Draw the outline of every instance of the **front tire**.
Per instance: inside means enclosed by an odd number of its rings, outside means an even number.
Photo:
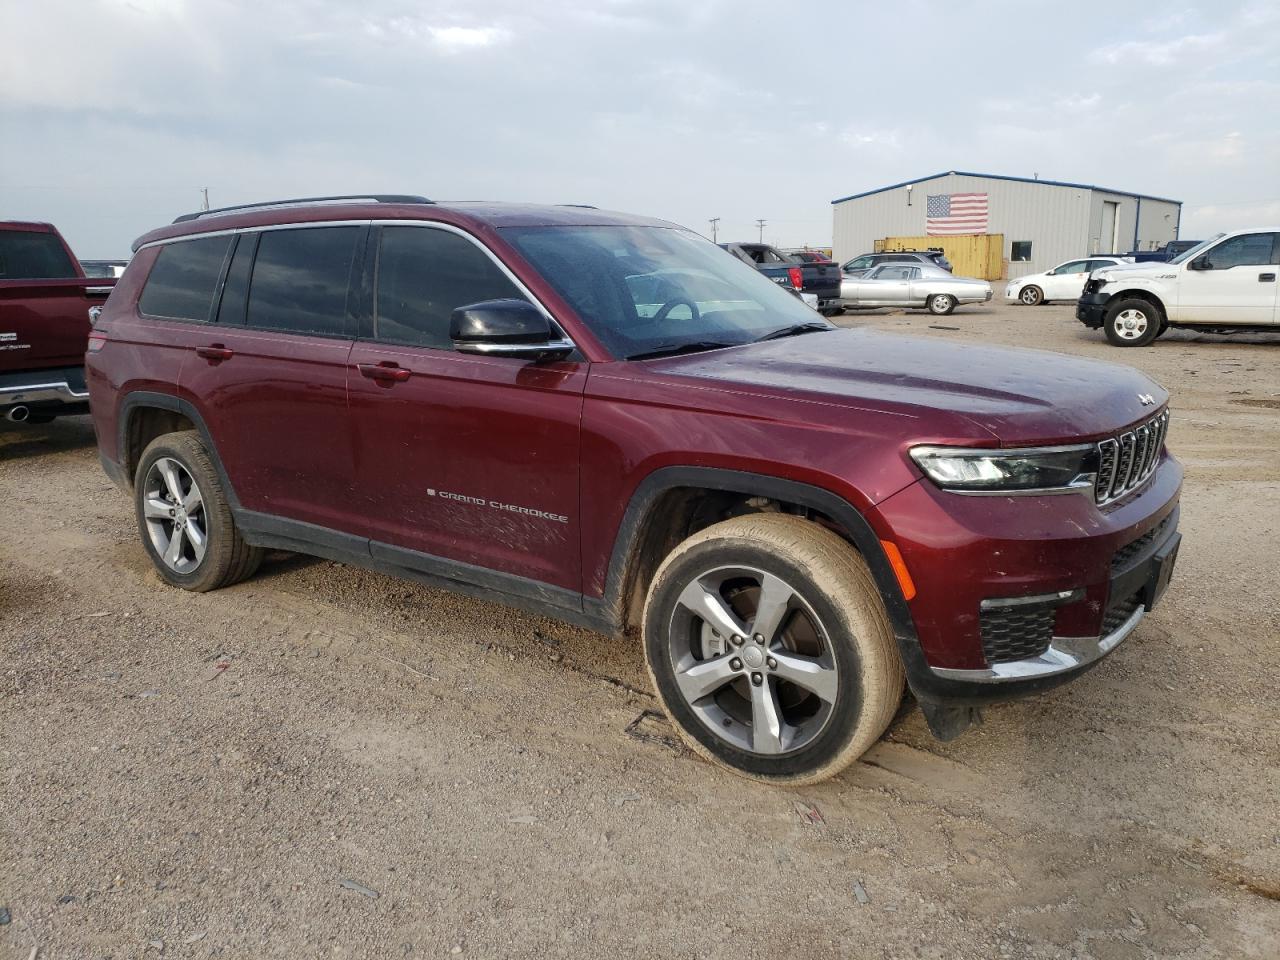
[[[900,703],[904,684],[904,671],[888,615],[867,565],[852,547],[832,531],[795,516],[758,513],[718,523],[686,539],[663,561],[650,586],[642,622],[646,662],[661,704],[684,741],[701,756],[736,773],[764,782],[806,784],[832,777],[873,745],[886,729]]]
[[[934,315],[943,316],[951,314],[954,310],[956,306],[956,299],[950,295],[944,294],[937,294],[928,298],[926,305],[929,312]]]
[[[1029,306],[1041,305],[1044,301],[1044,297],[1042,289],[1034,285],[1028,285],[1023,287],[1019,294],[1019,301],[1023,304]]]
[[[1116,303],[1108,309],[1104,323],[1105,336],[1112,345],[1120,347],[1138,347],[1150,344],[1163,332],[1164,321],[1158,309],[1149,301],[1133,298],[1129,298]]]
[[[205,592],[234,584],[254,574],[261,561],[263,550],[245,543],[238,530],[215,466],[197,432],[187,431],[162,435],[147,445],[136,471],[134,488],[136,517],[143,545],[164,582],[195,592]]]

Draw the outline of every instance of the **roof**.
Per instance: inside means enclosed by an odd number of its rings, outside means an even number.
[[[855,199],[950,175],[1019,182],[1043,185],[1082,189],[1175,204],[1181,206],[1183,201],[1173,200],[1168,198],[1088,184],[967,171],[950,170],[914,179],[835,199],[831,203],[836,204]]]
[[[442,222],[474,230],[519,226],[589,226],[616,225],[669,227],[674,225],[666,221],[575,205],[549,205],[475,201],[399,202],[301,203],[283,200],[278,207],[260,205],[241,211],[231,210],[173,223],[150,231],[137,239],[131,248],[136,252],[141,246],[159,241],[214,232],[260,228],[321,221],[418,220],[426,222]]]
[[[20,221],[14,220],[10,221],[0,220],[0,230],[10,230],[28,232],[57,233],[56,229],[51,223],[35,221]]]

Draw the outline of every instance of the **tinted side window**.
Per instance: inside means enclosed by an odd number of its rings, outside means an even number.
[[[355,251],[363,226],[344,226],[272,230],[261,233],[249,291],[247,321],[249,326],[290,332],[342,336],[346,331],[347,295]]]
[[[148,316],[205,322],[209,321],[213,298],[232,237],[218,236],[170,243],[163,246],[149,274],[139,300],[139,311]]]
[[[426,227],[386,227],[382,231],[376,278],[375,335],[379,341],[450,349],[449,322],[452,311],[461,306],[492,299],[525,299],[518,289],[484,252],[467,239],[443,230]]]
[[[1205,254],[1211,269],[1226,269],[1240,265],[1268,265],[1273,262],[1272,251],[1275,234],[1264,233],[1243,235],[1226,240]]]

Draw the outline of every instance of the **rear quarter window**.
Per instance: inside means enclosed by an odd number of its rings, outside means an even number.
[[[139,312],[152,317],[205,322],[209,320],[214,294],[232,238],[227,235],[168,243],[162,247],[145,283],[139,302]]]

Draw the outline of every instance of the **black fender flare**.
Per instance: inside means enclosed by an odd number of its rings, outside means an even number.
[[[910,677],[927,670],[912,617],[898,581],[877,535],[861,512],[844,498],[824,488],[801,482],[767,475],[714,467],[670,466],[658,469],[647,475],[635,489],[616,534],[608,566],[603,604],[610,618],[621,623],[628,569],[641,528],[658,498],[671,489],[690,487],[761,497],[792,503],[818,511],[831,518],[848,534],[868,565],[884,602]]]
[[[161,409],[178,413],[190,420],[197,430],[214,465],[231,508],[235,513],[241,510],[240,501],[222,463],[215,443],[203,417],[192,403],[176,395],[152,391],[131,391],[121,402],[117,416],[117,451],[122,461],[118,466],[130,487],[134,478],[125,469],[129,449],[128,442],[130,425],[135,412],[140,409]]]

